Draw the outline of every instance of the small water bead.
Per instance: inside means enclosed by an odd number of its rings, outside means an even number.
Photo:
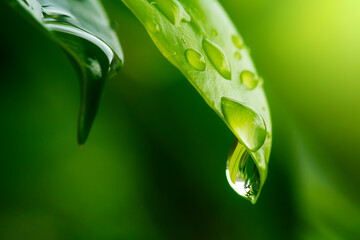
[[[234,54],[234,56],[237,60],[241,60],[242,56],[237,50]]]
[[[240,78],[241,82],[247,86],[250,90],[255,89],[262,81],[262,79],[255,76],[255,74],[253,72],[246,70],[240,74]]]
[[[47,22],[56,22],[71,23],[76,20],[75,16],[74,16],[68,11],[58,6],[49,5],[46,5],[42,6],[42,12],[44,16],[44,20]]]
[[[224,97],[222,97],[221,102],[221,108],[225,119],[239,140],[243,142],[248,149],[254,152],[258,150],[263,145],[266,138],[266,126],[264,120],[260,114],[255,110],[243,103],[241,103],[235,100]]]
[[[229,60],[221,48],[216,44],[207,39],[203,39],[203,47],[205,51],[211,62],[220,75],[226,79],[231,80],[231,68]]]
[[[192,66],[197,70],[202,71],[204,71],[206,66],[205,58],[204,57],[199,51],[192,49],[187,49],[185,52],[185,56],[187,60],[190,64]]]
[[[212,36],[217,36],[218,34],[219,33],[215,30],[212,30],[211,33]]]
[[[190,16],[185,10],[181,4],[176,0],[157,0],[155,1],[150,1],[150,3],[158,8],[158,9],[171,23],[177,27],[179,27],[182,20],[188,22],[192,21]]]
[[[238,194],[244,197],[250,201],[254,204],[256,201],[260,188],[260,178],[258,170],[246,147],[237,140],[236,140],[227,160],[226,172],[226,176],[229,184]]]
[[[146,25],[145,23],[147,29],[151,32],[154,33],[156,33],[160,31],[160,26],[158,24],[151,21],[147,22],[146,21]]]
[[[232,41],[233,43],[238,49],[242,49],[244,46],[244,44],[242,40],[239,36],[235,35],[232,35]]]

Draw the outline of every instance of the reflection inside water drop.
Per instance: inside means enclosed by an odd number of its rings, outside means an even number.
[[[258,170],[246,147],[237,140],[236,140],[232,149],[229,155],[226,166],[226,175],[228,182],[233,189],[240,195],[246,198],[254,204],[256,201],[260,188],[260,178]]]

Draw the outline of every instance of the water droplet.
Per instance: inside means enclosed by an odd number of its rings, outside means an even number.
[[[250,201],[254,204],[256,201],[260,188],[260,178],[258,170],[246,147],[237,140],[236,140],[227,160],[226,172],[226,176],[229,184],[238,194],[244,197]]]
[[[240,53],[236,51],[234,54],[234,56],[237,60],[241,60],[242,57]]]
[[[220,47],[216,44],[207,39],[203,39],[203,47],[212,64],[219,73],[222,76],[226,79],[231,80],[231,68],[230,63],[228,59],[225,54]]]
[[[41,9],[43,14],[45,23],[56,23],[71,24],[75,24],[76,22],[77,21],[75,16],[74,16],[68,11],[58,6],[52,5],[43,5]]]
[[[235,35],[232,35],[232,41],[233,43],[238,49],[242,49],[244,46],[244,44],[242,40],[239,36]]]
[[[200,71],[204,71],[206,66],[205,59],[203,55],[198,51],[193,49],[188,49],[185,51],[185,55],[187,60],[190,64],[192,66],[196,69]]]
[[[176,0],[157,0],[155,1],[150,1],[151,4],[156,6],[163,15],[173,24],[177,27],[179,27],[182,20],[188,22],[192,21],[190,16],[185,10],[181,4]]]
[[[241,82],[247,86],[251,90],[256,88],[262,81],[262,79],[261,78],[257,78],[253,72],[246,70],[241,73],[240,78]]]
[[[221,102],[221,108],[224,115],[225,119],[239,140],[241,140],[248,149],[254,152],[256,151],[263,145],[266,138],[266,126],[264,121],[260,114],[250,107],[243,103],[224,97],[222,97]]]
[[[156,33],[160,31],[160,26],[156,23],[152,22],[148,22],[145,24],[148,30],[153,33]]]
[[[212,30],[211,33],[212,36],[217,36],[218,34],[216,30]]]

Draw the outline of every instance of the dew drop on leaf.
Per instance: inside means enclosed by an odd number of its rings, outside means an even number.
[[[231,68],[230,63],[227,57],[221,48],[216,44],[207,39],[203,39],[203,47],[205,51],[211,62],[220,75],[226,79],[231,80]]]
[[[197,70],[202,71],[204,71],[206,66],[205,59],[203,55],[198,51],[193,49],[188,49],[185,51],[185,55],[186,59],[190,64],[193,67]]]
[[[153,33],[156,33],[160,31],[160,26],[156,23],[152,22],[148,22],[145,24],[148,30]]]
[[[241,83],[245,84],[250,90],[255,89],[262,81],[262,79],[255,76],[256,75],[252,72],[247,70],[241,72],[240,77]]]
[[[225,119],[239,140],[250,150],[254,152],[258,150],[263,145],[266,138],[266,126],[264,120],[259,113],[255,110],[243,103],[224,97],[221,100],[221,108],[224,115]]]
[[[229,154],[226,166],[226,175],[229,185],[240,195],[244,197],[250,201],[254,204],[256,200],[259,193],[260,187],[260,178],[258,170],[246,147],[237,140],[236,140],[234,144],[232,149]]]
[[[244,46],[243,42],[240,38],[240,37],[236,35],[232,35],[232,41],[235,46],[239,49],[242,49]]]
[[[180,22],[183,21],[189,22],[191,21],[191,17],[190,16],[185,10],[181,4],[176,0],[158,0],[154,1],[149,1],[152,5],[156,6],[156,7],[171,23],[177,27],[181,26],[180,25]]]
[[[240,53],[236,51],[234,54],[234,56],[237,60],[241,60],[242,57]]]
[[[57,6],[51,5],[43,5],[41,9],[44,17],[44,21],[47,23],[57,23],[62,24],[60,23],[69,24],[73,24],[76,20],[76,18],[68,11],[64,9]]]

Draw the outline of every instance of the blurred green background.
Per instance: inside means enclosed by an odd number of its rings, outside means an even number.
[[[259,72],[265,80],[264,85],[272,111],[273,131],[273,145],[267,181],[256,205],[252,205],[233,191],[226,181],[225,172],[226,157],[235,138],[217,115],[211,110],[181,74],[162,57],[139,22],[120,1],[102,0],[121,40],[126,62],[118,76],[107,82],[97,118],[87,144],[80,149],[76,142],[76,127],[79,104],[79,86],[75,71],[62,50],[1,0],[0,7],[1,36],[0,129],[0,240],[43,239],[298,239],[360,239],[360,159],[358,152],[360,141],[360,2],[355,0],[222,0],[221,2],[244,38]]]

